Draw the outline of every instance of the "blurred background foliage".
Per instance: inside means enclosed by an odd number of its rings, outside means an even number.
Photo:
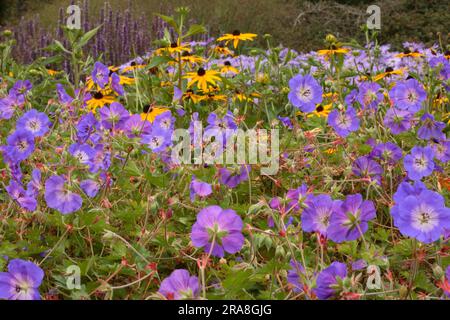
[[[371,4],[380,5],[382,25],[379,39],[381,43],[390,43],[395,49],[401,49],[404,41],[420,41],[430,45],[441,41],[445,46],[450,29],[450,2],[441,0],[357,1],[345,0],[333,1],[269,0],[124,0],[109,0],[108,5],[116,12],[130,12],[132,19],[148,19],[148,38],[154,41],[157,36],[153,21],[155,12],[171,14],[176,6],[185,5],[190,7],[192,22],[202,23],[208,28],[209,36],[215,36],[238,29],[244,32],[254,32],[260,35],[258,39],[262,44],[265,40],[261,35],[272,34],[274,44],[282,44],[301,51],[316,50],[323,47],[323,40],[326,34],[332,33],[344,41],[352,39],[364,41],[364,34],[361,29],[367,18],[366,8]],[[74,1],[50,0],[0,0],[0,26],[11,28],[20,24],[24,25],[31,20],[42,29],[48,31],[51,39],[60,18],[60,8],[65,8]],[[88,5],[90,19],[96,20],[105,5],[105,0],[90,0],[86,3],[79,3],[81,7]],[[38,38],[41,31],[33,35]],[[46,41],[33,41],[40,44]],[[25,32],[22,28],[17,31]]]

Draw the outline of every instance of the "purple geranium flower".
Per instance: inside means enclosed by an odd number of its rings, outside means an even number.
[[[65,184],[65,179],[57,175],[53,175],[45,181],[45,200],[48,206],[49,207],[58,211],[63,214],[68,214],[76,211],[80,209],[82,205],[82,199],[79,195],[68,190]]]
[[[35,197],[40,193],[38,192],[42,189],[41,178],[41,171],[38,169],[33,169],[32,173],[31,178],[27,185],[27,189],[26,193],[30,196]]]
[[[299,109],[304,112],[310,112],[314,111],[316,104],[322,103],[322,96],[323,90],[319,83],[310,75],[297,75],[289,81],[290,92],[288,95],[289,100],[293,105]]]
[[[117,102],[113,102],[109,107],[102,107],[99,111],[101,119],[101,123],[104,128],[108,129],[119,130],[124,129],[124,125],[130,116],[129,112],[123,107],[123,105]]]
[[[94,147],[95,155],[88,161],[89,169],[90,173],[95,173],[99,171],[100,170],[106,170],[110,167],[111,163],[111,153],[108,151],[106,151],[103,144],[99,144]]]
[[[112,73],[111,80],[111,87],[119,96],[123,96],[125,93],[124,89],[121,83],[120,82],[120,76],[115,73]]]
[[[408,174],[408,178],[412,180],[420,180],[424,177],[431,175],[435,167],[433,159],[434,155],[433,149],[429,146],[421,147],[416,146],[412,148],[411,153],[405,156],[404,161],[404,167]]]
[[[336,200],[334,204],[333,212],[330,219],[330,225],[328,231],[328,237],[335,242],[340,243],[344,241],[351,241],[359,238],[368,230],[368,222],[376,217],[376,211],[373,202],[368,200],[363,201],[362,194],[355,194],[353,195],[348,195],[344,201]]]
[[[287,279],[288,283],[292,285],[293,287],[293,291],[296,292],[303,292],[302,275],[304,275],[305,271],[304,267],[299,263],[294,261],[295,260],[291,260],[290,263],[291,268],[288,270]]]
[[[103,89],[105,88],[105,85],[109,83],[109,76],[110,72],[107,66],[106,66],[100,62],[96,62],[94,65],[94,68],[92,72],[92,79],[94,83],[98,85]]]
[[[381,88],[379,84],[371,82],[365,82],[360,85],[359,90],[357,97],[358,102],[360,103],[363,108],[372,109],[376,109],[378,105],[383,99],[383,95],[380,91]]]
[[[157,128],[152,128],[152,130],[150,134],[142,136],[141,142],[148,145],[148,146],[152,151],[156,153],[160,152],[164,150],[170,145],[171,141],[171,136],[172,136],[171,132]]]
[[[389,108],[386,113],[383,122],[386,127],[390,128],[392,134],[399,134],[410,129],[411,128],[413,115],[410,111],[397,109],[395,108]]]
[[[172,272],[170,276],[166,278],[162,281],[158,292],[163,295],[166,299],[171,300],[196,299],[199,295],[199,282],[197,276],[191,276],[187,270],[183,269],[177,269]]]
[[[450,159],[450,140],[443,140],[441,141],[436,141],[432,144],[432,148],[434,152],[435,158],[439,160],[444,163],[448,162]]]
[[[335,109],[328,115],[328,124],[333,127],[338,135],[342,137],[347,137],[351,132],[355,131],[359,128],[360,122],[359,118],[357,117],[356,110],[352,107],[349,106],[345,112],[342,112]]]
[[[311,196],[306,200],[306,207],[302,213],[301,217],[302,225],[302,229],[307,232],[319,232],[322,236],[327,236],[327,233],[330,222],[330,218],[332,214],[333,210],[333,206],[334,202],[329,195],[325,194],[321,194],[323,195]]]
[[[367,267],[367,263],[364,259],[360,259],[355,261],[351,264],[351,266],[352,270],[356,271],[361,270]]]
[[[90,145],[86,144],[82,144],[74,143],[76,144],[72,144],[69,148],[69,153],[74,157],[80,161],[80,163],[84,164],[88,164],[90,160],[94,157],[96,152],[95,151]]]
[[[98,123],[95,117],[92,113],[88,113],[88,114],[82,116],[76,127],[77,131],[77,137],[83,142],[85,142],[95,131],[95,129],[98,124]]]
[[[421,122],[422,120],[423,124],[419,129],[417,133],[418,137],[421,139],[427,140],[434,139],[440,140],[441,139],[445,139],[445,135],[442,131],[445,129],[446,125],[444,122],[439,122],[434,120],[434,116],[428,113],[426,113],[421,117]]]
[[[330,266],[325,269],[321,271],[316,280],[316,286],[313,290],[316,295],[319,299],[324,300],[329,299],[333,297],[338,293],[338,289],[336,287],[338,284],[338,278],[343,279],[347,276],[347,269],[344,263],[337,262],[333,262]]]
[[[28,158],[33,152],[35,147],[33,135],[27,131],[23,130],[17,130],[9,136],[8,135],[7,141],[7,145],[5,149],[7,155],[11,161],[15,162],[19,162]]]
[[[130,116],[124,125],[124,129],[127,134],[128,137],[131,138],[139,137],[142,135],[146,135],[150,134],[151,130],[151,124],[147,121],[142,120],[141,116],[139,114],[135,114],[131,116]]]
[[[13,115],[16,110],[22,107],[25,101],[24,97],[21,95],[19,96],[8,96],[4,98],[0,99],[0,119],[4,119],[8,120],[12,118]]]
[[[349,94],[345,97],[345,104],[348,106],[354,106],[354,104],[357,100],[358,94],[358,90],[356,89],[352,89]]]
[[[200,198],[204,198],[208,196],[212,193],[212,189],[211,185],[205,182],[203,182],[199,180],[194,176],[193,175],[192,180],[190,186],[190,197],[191,201],[195,201],[196,196],[199,196]]]
[[[67,93],[62,84],[58,83],[56,85],[58,98],[60,103],[66,105],[68,105],[72,103],[74,99],[68,94]]]
[[[197,222],[192,226],[191,238],[192,242],[195,247],[204,247],[206,252],[211,252],[212,256],[223,257],[225,252],[233,254],[239,251],[242,247],[244,243],[244,237],[242,234],[243,223],[239,215],[232,209],[222,209],[221,207],[213,205],[202,209],[197,216]]]
[[[30,81],[28,80],[18,80],[10,90],[9,93],[10,96],[24,96],[32,89],[32,85]]]
[[[284,126],[290,129],[293,129],[293,125],[292,122],[289,117],[284,117],[278,116],[277,118],[279,119]]]
[[[251,171],[251,166],[249,165],[243,165],[240,167],[238,172],[234,172],[224,167],[219,169],[219,182],[229,187],[230,188],[234,188],[242,182],[248,180],[249,176],[249,172]]]
[[[391,142],[386,142],[388,143],[381,143],[376,145],[370,154],[370,157],[373,158],[379,159],[391,165],[393,165],[397,162],[402,158],[402,151],[396,144]]]
[[[89,179],[88,179],[80,182],[80,187],[85,193],[88,197],[93,198],[96,196],[100,188],[100,186],[96,181]]]
[[[8,193],[11,197],[13,199],[21,206],[21,208],[25,209],[31,212],[35,211],[37,207],[37,201],[34,194],[32,194],[29,192],[24,190],[23,185],[18,182],[14,180],[11,180],[9,185],[5,188]]]
[[[426,186],[420,181],[417,181],[412,185],[407,182],[403,181],[398,187],[396,192],[394,193],[393,198],[395,205],[391,208],[390,212],[394,219],[394,225],[398,220],[398,216],[399,204],[407,197],[411,195],[415,195],[415,196],[419,195],[422,191],[427,190]]]
[[[162,130],[168,131],[172,131],[174,127],[175,119],[172,115],[170,111],[167,111],[155,117],[152,128],[156,128]]]
[[[426,99],[426,93],[422,85],[415,79],[409,79],[403,82],[398,83],[390,90],[389,95],[393,102],[395,106],[399,109],[404,110],[408,110],[414,113],[418,111],[422,108],[422,104]]]
[[[359,177],[368,179],[371,181],[376,181],[380,186],[381,182],[381,175],[383,171],[380,165],[376,161],[372,160],[367,156],[363,156],[358,158],[353,162],[352,169],[352,173]]]
[[[395,216],[395,224],[403,235],[415,238],[424,243],[430,243],[439,239],[446,229],[450,228],[450,209],[445,206],[445,201],[442,195],[436,192],[428,190],[424,190],[417,195],[410,195],[403,199],[398,205],[398,210]]]
[[[0,272],[0,299],[15,300],[40,300],[39,287],[44,277],[44,273],[42,269],[35,264],[31,262],[19,259],[12,259],[8,265],[8,272]]]
[[[45,135],[48,131],[51,124],[46,114],[33,109],[24,114],[23,116],[18,119],[16,128],[27,131],[34,137],[39,137]]]

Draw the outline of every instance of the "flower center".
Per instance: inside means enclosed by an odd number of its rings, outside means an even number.
[[[94,93],[94,96],[93,94],[94,99],[99,100],[103,98],[103,94],[102,93],[98,91],[99,92]]]
[[[28,147],[28,143],[24,140],[22,140],[18,142],[17,147],[20,150],[18,151],[24,152]]]
[[[418,157],[414,159],[414,161],[415,167],[421,170],[424,170],[426,167],[427,163],[426,159],[425,159],[422,157]]]
[[[204,76],[206,74],[206,70],[203,68],[199,68],[198,72],[197,73],[198,76]]]
[[[238,36],[242,33],[238,30],[234,30],[236,31],[233,31],[232,35],[233,33],[233,36]]]
[[[409,92],[408,93],[407,98],[409,102],[413,103],[414,102],[417,100],[417,96],[415,92],[411,91]]]
[[[40,122],[35,119],[31,119],[33,120],[29,120],[27,124],[27,128],[31,131],[35,132],[39,131],[41,127]]]

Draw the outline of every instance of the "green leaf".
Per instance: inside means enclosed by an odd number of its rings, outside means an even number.
[[[164,63],[166,63],[172,60],[174,60],[168,56],[156,56],[152,58],[152,59],[146,68],[149,69],[156,67]]]
[[[57,46],[57,48],[68,54],[72,54],[72,52],[65,48],[63,44],[59,41],[58,40],[54,40],[54,41]]]
[[[87,44],[88,41],[96,35],[98,31],[103,25],[99,25],[99,26],[87,32],[82,36],[77,44],[76,43],[77,48],[80,48]]]
[[[235,270],[231,269],[225,280],[222,283],[224,290],[225,288],[227,298],[235,298],[242,290],[250,288],[254,283],[251,279],[252,274],[253,276],[253,271],[249,269],[245,270]]]
[[[162,19],[176,30],[178,30],[178,25],[174,19],[172,17],[160,14],[155,14]]]
[[[202,25],[194,24],[193,26],[192,24],[186,34],[181,37],[183,39],[193,35],[201,33],[205,33],[206,32],[206,28]]]

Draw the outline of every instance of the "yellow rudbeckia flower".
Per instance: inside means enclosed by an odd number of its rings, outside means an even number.
[[[189,72],[182,78],[190,79],[188,86],[189,87],[197,83],[197,87],[203,91],[207,91],[208,89],[208,84],[210,84],[214,86],[216,86],[216,81],[220,81],[221,80],[219,76],[218,77],[219,72],[212,70],[206,70],[203,68],[198,68],[200,69],[196,72]]]
[[[152,123],[158,115],[159,115],[168,111],[170,110],[167,108],[158,107],[154,107],[149,104],[147,105],[145,105],[143,109],[143,113],[141,113],[141,119],[144,121],[148,121]]]
[[[226,34],[221,37],[220,37],[216,40],[219,42],[225,41],[226,46],[229,42],[233,41],[233,45],[235,49],[236,49],[239,43],[239,41],[253,41],[257,36],[257,34],[249,33],[242,33],[238,30],[236,30],[232,33]]]

